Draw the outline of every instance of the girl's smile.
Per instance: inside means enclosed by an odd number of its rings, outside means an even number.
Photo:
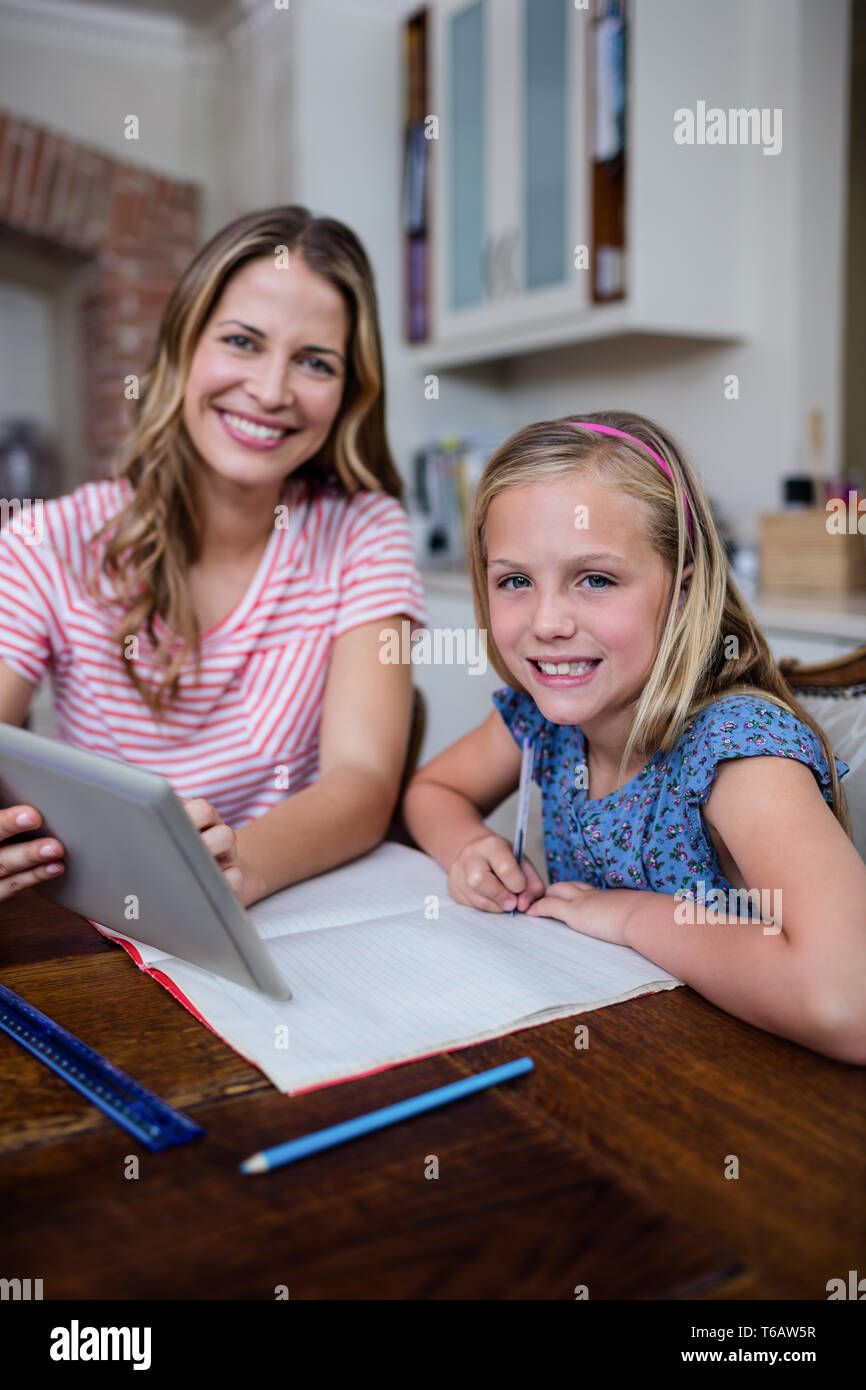
[[[529,657],[528,664],[532,676],[542,685],[555,689],[588,684],[595,674],[602,659],[584,660],[571,660],[561,657],[554,661],[548,658],[536,660]]]

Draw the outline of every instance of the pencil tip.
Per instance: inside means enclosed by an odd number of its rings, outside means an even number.
[[[239,1171],[246,1174],[259,1173],[267,1171],[267,1164],[265,1158],[260,1152],[243,1161],[239,1166]]]

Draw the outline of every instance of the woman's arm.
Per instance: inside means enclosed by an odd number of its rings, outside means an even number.
[[[239,898],[245,906],[286,886],[346,863],[378,845],[387,831],[394,812],[408,746],[412,705],[412,667],[405,663],[386,664],[380,660],[382,628],[395,626],[407,615],[399,614],[354,627],[336,638],[331,647],[319,740],[319,779],[236,831],[239,859],[245,882]]]
[[[768,890],[771,915],[774,901],[781,904],[782,931],[765,931],[760,923],[689,924],[677,921],[673,912],[683,906],[668,895],[637,891],[623,928],[627,944],[677,976],[720,1007],[746,1021],[841,1060],[866,1066],[866,866],[825,802],[810,769],[798,760],[773,755],[722,761],[704,811],[707,821],[717,830],[750,888]]]
[[[0,659],[0,722],[18,727],[22,727],[37,689],[35,685]]]

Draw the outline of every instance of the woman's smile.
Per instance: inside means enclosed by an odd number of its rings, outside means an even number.
[[[247,447],[259,450],[271,450],[277,448],[291,435],[297,434],[299,430],[293,427],[275,428],[257,424],[245,416],[214,407],[216,413],[226,434],[234,440]]]

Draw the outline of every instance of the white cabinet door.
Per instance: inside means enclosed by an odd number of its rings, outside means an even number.
[[[438,344],[494,335],[520,325],[542,324],[585,314],[589,301],[589,272],[575,265],[577,245],[589,245],[589,175],[585,70],[589,17],[569,0],[441,0],[435,11],[433,88],[441,132],[434,158],[433,195],[435,214],[435,336]]]
[[[582,246],[591,255],[589,106],[587,96],[587,59],[590,29],[590,17],[568,0],[519,0],[516,19],[518,49],[514,93],[518,142],[513,152],[517,174],[517,216],[516,293],[504,310],[509,328],[539,326],[559,320],[577,320],[586,315],[590,304],[591,272],[577,253]]]
[[[515,248],[517,193],[515,153],[519,141],[514,93],[518,60],[516,16],[519,0],[440,0],[435,12],[433,89],[435,111],[439,118],[440,136],[434,155],[433,192],[435,215],[435,300],[437,337],[453,338],[469,330],[488,331],[507,292]]]

